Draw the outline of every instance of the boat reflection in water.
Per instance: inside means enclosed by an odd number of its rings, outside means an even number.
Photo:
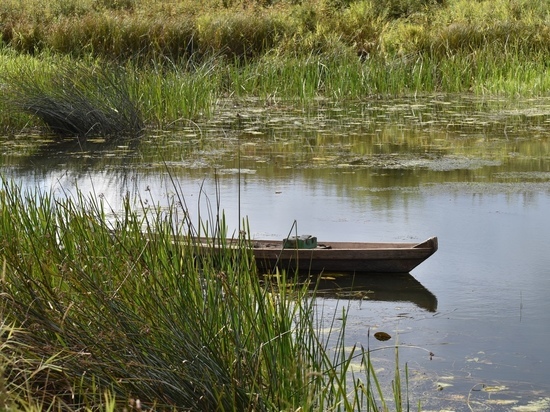
[[[365,274],[357,273],[353,274],[339,273],[325,273],[317,277],[311,279],[311,289],[317,287],[316,297],[357,300],[385,301],[392,302],[410,302],[421,308],[431,312],[436,312],[438,303],[436,296],[425,287],[409,273],[387,275],[389,274],[375,274],[371,273]]]

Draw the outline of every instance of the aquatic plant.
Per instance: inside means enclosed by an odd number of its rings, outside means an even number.
[[[60,136],[76,136],[80,137],[101,136],[127,136],[136,137],[140,135],[144,127],[140,111],[129,93],[127,80],[121,69],[105,65],[94,65],[76,64],[72,66],[48,66],[48,72],[37,74],[34,68],[20,66],[14,70],[4,72],[2,79],[4,83],[4,106],[17,109],[37,117],[54,133]]]
[[[100,198],[81,195],[56,197],[52,194],[35,191],[23,192],[12,183],[4,182],[0,191],[0,259],[2,263],[0,314],[8,327],[4,332],[0,359],[10,400],[20,398],[36,400],[43,409],[76,410],[126,406],[129,402],[158,410],[244,410],[269,411],[292,410],[356,410],[363,405],[376,405],[376,392],[365,390],[366,381],[376,380],[368,363],[363,363],[363,376],[356,370],[350,380],[352,360],[366,356],[364,349],[358,348],[348,351],[344,338],[345,327],[340,327],[334,336],[323,335],[314,302],[305,285],[297,285],[282,272],[272,281],[263,281],[256,271],[246,238],[238,234],[241,248],[225,247],[224,217],[195,228],[180,195],[175,195],[173,205],[165,209],[155,206],[154,199],[142,199],[138,210],[126,197],[121,210],[113,210]],[[198,246],[198,234],[207,236],[212,247],[204,253]]]
[[[380,1],[316,0],[311,2],[277,1],[206,1],[198,3],[187,0],[164,2],[93,0],[52,1],[45,5],[39,0],[11,1],[0,4],[0,67],[3,73],[2,92],[13,91],[19,105],[0,101],[0,124],[10,133],[33,124],[29,118],[11,110],[14,106],[39,114],[57,133],[118,133],[117,125],[140,128],[135,109],[138,104],[145,124],[160,127],[214,113],[216,102],[226,98],[262,98],[272,104],[280,100],[294,100],[301,105],[314,104],[317,98],[338,100],[390,95],[414,95],[430,93],[465,93],[538,96],[546,94],[550,86],[547,57],[550,52],[549,3],[545,1],[500,0],[489,3],[470,0],[388,0]],[[17,69],[12,61],[35,59],[34,71],[21,64]],[[107,67],[124,67],[123,72],[107,73]],[[94,69],[62,69],[85,64]],[[92,121],[80,124],[86,113]],[[77,106],[79,114],[71,109],[71,105]]]

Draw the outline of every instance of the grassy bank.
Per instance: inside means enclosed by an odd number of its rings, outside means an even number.
[[[359,347],[348,348],[345,341],[345,312],[342,327],[332,327],[330,319],[322,321],[305,286],[295,286],[284,276],[273,282],[261,282],[247,248],[229,249],[218,242],[225,237],[223,221],[204,222],[203,231],[193,227],[181,205],[183,199],[175,198],[173,206],[162,210],[143,200],[141,207],[133,208],[128,199],[121,211],[113,211],[99,199],[78,195],[70,199],[36,191],[22,192],[15,185],[4,182],[0,192],[1,325],[2,339],[0,347],[0,400],[3,410],[30,405],[31,410],[118,410],[133,404],[133,411],[152,407],[156,410],[269,411],[294,410],[376,410],[384,401],[366,351]],[[223,246],[214,253],[201,253],[195,238],[205,234],[206,225],[210,228],[211,242]],[[394,398],[401,399],[398,371]],[[173,242],[174,235],[181,236],[182,242]]]
[[[124,82],[129,85],[130,99],[140,109],[146,128],[164,128],[181,122],[209,119],[215,112],[218,102],[254,98],[273,104],[288,102],[301,106],[315,105],[319,98],[341,103],[385,96],[410,96],[440,93],[472,93],[480,95],[529,96],[544,96],[550,91],[550,69],[542,58],[527,61],[520,55],[509,57],[504,63],[493,53],[482,51],[471,55],[460,55],[436,60],[422,56],[412,59],[400,58],[391,60],[375,59],[365,63],[350,55],[341,56],[313,55],[305,57],[284,57],[268,54],[244,66],[227,64],[214,58],[193,68],[176,66],[144,69],[128,63],[116,70],[125,76]],[[58,80],[52,79],[48,73],[59,74],[63,70],[54,70],[67,64],[82,65],[81,59],[75,62],[71,57],[48,56],[20,56],[5,58],[0,62],[0,67],[5,69],[3,78],[17,76],[19,84],[34,84],[40,81],[44,86],[41,90],[47,94],[30,95],[31,100],[49,97],[56,94]],[[0,100],[0,128],[9,134],[41,124],[31,113],[21,113],[18,105],[6,99],[7,93]],[[100,88],[91,91],[92,96],[105,96]],[[4,88],[13,89],[15,82],[5,84]],[[55,111],[55,107],[45,107],[50,111]],[[97,84],[96,79],[85,82]],[[37,68],[29,72],[28,66]],[[102,64],[95,61],[89,65]]]
[[[0,60],[3,87],[10,89],[9,73],[22,74],[21,67],[35,67],[32,75],[24,74],[20,82],[49,82],[48,74],[63,66],[78,64],[103,65],[107,62],[124,70],[134,100],[143,111],[145,124],[163,127],[179,120],[211,115],[217,101],[227,98],[256,97],[271,103],[286,99],[306,105],[319,97],[337,101],[363,99],[373,96],[454,93],[496,94],[514,96],[538,96],[547,94],[550,89],[550,25],[550,4],[543,0],[499,0],[495,1],[457,0],[374,1],[320,0],[311,2],[269,1],[206,1],[199,4],[190,1],[82,0],[44,2],[40,0],[9,1],[0,4],[0,29],[2,46]],[[36,122],[11,110],[14,106],[4,100],[0,104],[0,121],[6,130],[14,130]]]
[[[490,1],[468,0],[357,0],[316,0],[308,2],[280,0],[207,0],[199,3],[188,0],[155,1],[139,0],[55,0],[48,2],[40,0],[5,0],[0,7],[2,42],[20,52],[35,53],[46,50],[80,57],[91,55],[113,59],[136,59],[143,63],[165,60],[178,62],[183,58],[200,58],[206,55],[223,55],[240,59],[255,58],[273,50],[278,54],[297,55],[350,50],[363,56],[382,56],[411,55],[427,53],[442,56],[486,50],[495,52],[530,55],[546,54],[550,51],[549,4],[544,0],[502,0]]]

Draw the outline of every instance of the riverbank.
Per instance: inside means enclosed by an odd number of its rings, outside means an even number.
[[[224,56],[244,62],[271,53],[281,56],[303,56],[322,53],[343,55],[351,52],[365,60],[374,57],[394,58],[398,56],[409,58],[427,54],[439,57],[490,51],[502,62],[502,58],[519,55],[543,58],[550,50],[550,31],[548,26],[549,4],[543,0],[528,1],[425,0],[402,1],[396,0],[371,1],[319,0],[304,3],[284,0],[207,0],[199,4],[188,0],[157,1],[133,0],[80,0],[43,2],[35,0],[3,2],[0,15],[2,42],[20,53],[36,54],[45,51],[82,57],[91,56],[122,61],[134,59],[144,64],[169,62],[173,64],[189,58],[201,59],[205,56]]]
[[[482,2],[466,0],[400,2],[396,0],[355,2],[323,0],[301,4],[283,1],[265,2],[203,2],[199,8],[194,2],[178,1],[167,2],[75,0],[71,2],[52,2],[44,9],[39,2],[28,0],[24,2],[7,2],[2,5],[0,25],[2,36],[0,56],[3,88],[10,88],[10,76],[25,82],[52,83],[51,76],[59,68],[77,64],[120,67],[126,74],[131,98],[140,106],[146,124],[163,127],[181,119],[194,120],[211,114],[212,105],[220,98],[258,97],[270,105],[286,100],[303,106],[319,98],[335,101],[358,100],[375,97],[437,93],[466,93],[513,96],[542,96],[550,92],[550,69],[547,63],[550,52],[549,3],[542,1],[512,1]],[[39,123],[33,118],[15,111],[5,99],[0,103],[0,126],[8,132]]]

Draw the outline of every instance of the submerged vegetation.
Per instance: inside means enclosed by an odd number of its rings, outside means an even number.
[[[103,201],[77,194],[76,199],[56,198],[52,194],[30,191],[23,193],[15,185],[4,182],[0,194],[0,254],[2,258],[1,297],[0,397],[2,409],[26,405],[38,410],[119,410],[132,404],[134,409],[231,411],[332,410],[377,410],[377,404],[385,405],[384,395],[374,374],[367,348],[345,346],[344,327],[334,329],[327,335],[306,286],[295,286],[282,274],[273,282],[261,282],[244,239],[240,249],[224,248],[223,221],[204,223],[202,232],[192,227],[177,195],[172,206],[164,210],[148,205],[144,198],[141,211],[132,209],[128,198],[121,211],[113,211]],[[202,254],[196,240],[208,225],[211,229],[210,241],[221,246],[216,253]],[[401,399],[398,370],[394,398]]]
[[[277,0],[208,0],[200,3],[184,0],[163,1],[121,0],[22,1],[8,0],[0,4],[0,64],[3,88],[12,88],[11,81],[43,83],[45,74],[57,68],[83,61],[89,64],[118,66],[126,74],[131,100],[143,110],[145,123],[164,126],[181,119],[192,119],[211,114],[216,101],[221,98],[258,97],[271,104],[285,99],[305,104],[319,97],[332,100],[363,99],[372,96],[473,92],[478,94],[545,95],[550,89],[550,69],[547,64],[550,53],[550,4],[544,0],[410,0],[319,0],[308,2]],[[26,125],[29,119],[7,111],[9,101],[0,103],[0,123],[9,130]],[[33,67],[34,79],[29,79],[22,67]]]

